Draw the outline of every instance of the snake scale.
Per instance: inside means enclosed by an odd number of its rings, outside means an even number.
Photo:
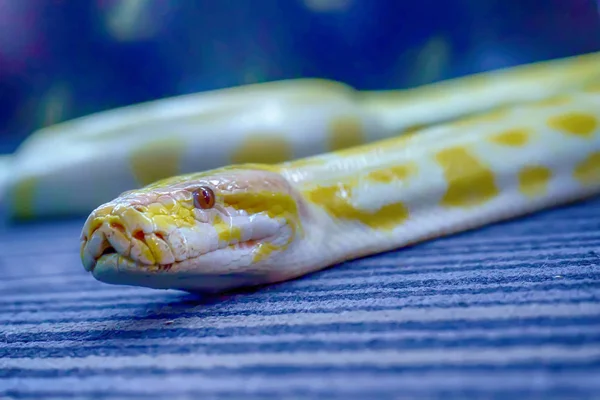
[[[293,279],[351,259],[371,255],[588,197],[600,193],[600,52],[455,79],[408,90],[359,92],[337,82],[303,79],[246,86],[163,100],[114,110],[45,128],[26,141],[11,163],[14,172],[6,188],[12,216],[20,218],[89,213],[81,233],[81,257],[85,269],[101,282],[197,292],[212,292]]]

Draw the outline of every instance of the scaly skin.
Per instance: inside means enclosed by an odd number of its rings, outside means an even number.
[[[314,79],[301,79],[244,86],[164,99],[94,114],[41,129],[27,139],[5,167],[8,215],[15,219],[30,219],[52,216],[88,215],[97,205],[107,202],[126,190],[142,187],[159,179],[236,164],[259,162],[273,164],[368,143],[506,105],[537,100],[577,89],[600,78],[600,52],[510,68],[440,82],[408,90],[361,92],[338,82]]]
[[[598,85],[590,85],[587,89],[532,103],[517,105],[426,129],[416,133],[322,155],[274,165],[244,164],[166,179],[142,189],[131,191],[94,210],[82,230],[82,259],[85,267],[96,279],[108,283],[190,291],[217,291],[292,279],[336,264],[342,261],[403,247],[408,244],[469,229],[600,193],[600,91]],[[192,193],[202,187],[209,187],[217,195],[214,207],[205,209],[195,204]]]

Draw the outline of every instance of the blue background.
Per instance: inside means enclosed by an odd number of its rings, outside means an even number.
[[[431,0],[411,1],[389,0],[179,0],[122,1],[118,0],[79,1],[53,0],[0,0],[0,153],[12,153],[24,138],[39,127],[101,110],[174,95],[243,84],[298,77],[319,77],[340,80],[361,89],[400,88],[502,67],[600,50],[600,20],[596,2],[591,0]]]

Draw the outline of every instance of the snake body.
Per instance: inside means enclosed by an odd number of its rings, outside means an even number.
[[[316,79],[300,79],[239,87],[156,101],[104,112],[44,128],[28,138],[15,155],[3,160],[4,197],[11,218],[88,215],[81,234],[81,258],[85,269],[101,282],[165,289],[212,292],[293,279],[343,262],[510,218],[600,193],[600,52],[450,80],[408,90],[360,92],[341,83]]]
[[[358,91],[341,83],[318,79],[299,79],[244,86],[170,98],[102,112],[43,128],[31,135],[7,161],[0,164],[0,188],[9,217],[17,219],[87,215],[100,204],[107,202],[129,189],[143,187],[155,181],[172,176],[208,170],[232,164],[257,163],[275,164],[377,141],[434,125],[464,118],[500,107],[538,100],[580,88],[600,78],[600,52],[504,69],[440,82],[408,90]]]
[[[499,221],[596,194],[600,191],[600,80],[577,90],[566,91],[560,95],[510,106],[426,128],[416,132],[311,157],[275,164],[238,164],[160,180],[143,188],[129,191],[99,207],[90,214],[82,230],[81,255],[84,266],[97,280],[108,283],[200,292],[229,290],[245,286],[274,283],[296,278],[348,260],[399,248],[410,244]]]

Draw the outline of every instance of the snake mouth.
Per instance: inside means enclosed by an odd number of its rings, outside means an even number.
[[[227,241],[219,240],[217,236],[212,237],[203,237],[195,243],[188,238],[182,238],[177,234],[165,235],[158,232],[145,233],[138,231],[129,234],[121,225],[113,223],[100,224],[89,236],[83,236],[81,246],[81,258],[86,271],[94,273],[96,266],[100,264],[104,268],[109,264],[118,269],[121,264],[136,268],[142,271],[167,271],[208,255],[217,253],[224,250],[238,252],[238,254],[251,253],[262,244],[275,241],[282,227],[278,223],[254,232],[248,237],[239,240]]]
[[[114,247],[110,246],[103,250],[103,251],[98,258],[99,259],[103,256],[112,254],[116,254],[118,253]]]
[[[102,259],[110,256],[115,255],[119,256],[119,254],[114,247],[110,246],[105,249],[102,252],[99,256],[95,257],[93,263],[84,263],[84,264],[86,271],[93,273],[96,266]]]
[[[256,254],[260,254],[261,245],[272,242],[276,238],[272,237],[262,239],[253,239],[221,247],[214,251],[197,255],[195,257],[171,264],[161,264],[147,265],[121,254],[112,246],[105,248],[101,255],[87,268],[96,280],[109,284],[139,286],[160,289],[176,289],[197,292],[205,292],[212,293],[241,286],[261,284],[272,279],[271,274],[256,268],[251,261]],[[220,262],[225,256],[242,262],[236,265],[231,265],[224,269]],[[221,250],[231,252],[227,255],[220,254]]]

